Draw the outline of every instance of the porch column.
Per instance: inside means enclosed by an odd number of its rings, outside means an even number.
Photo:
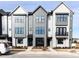
[[[28,41],[27,43],[28,38],[24,38],[23,41],[24,48],[26,46],[27,48],[28,44]]]
[[[16,39],[12,37],[12,46],[16,46]]]
[[[33,37],[33,47],[35,47],[35,43],[36,43],[35,37]]]
[[[47,38],[45,36],[44,41],[44,47],[48,46],[47,45]]]

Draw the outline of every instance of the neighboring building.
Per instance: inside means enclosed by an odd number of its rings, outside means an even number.
[[[73,39],[73,43],[79,43],[79,38],[71,38]]]
[[[47,12],[43,7],[39,6],[33,13],[33,18],[34,16],[33,21],[33,46],[42,46],[46,47],[47,45],[46,46],[47,42],[47,37],[48,33],[47,35],[48,30],[47,32],[48,28],[47,23],[48,22],[47,19]]]
[[[12,46],[27,46],[27,42],[28,30],[28,12],[23,9],[22,7],[18,6],[10,15],[9,17],[11,17],[11,32],[12,42]],[[10,33],[9,32],[9,34],[10,34]]]
[[[42,6],[38,6],[33,12],[25,11],[22,7],[18,6],[14,11],[9,14],[7,20],[9,22],[5,22],[9,24],[7,26],[8,30],[7,29],[8,33],[7,31],[8,34],[8,40],[12,41],[12,46],[24,46],[28,47],[26,46],[31,46],[35,47],[40,46],[46,47],[49,46],[53,48],[60,47],[69,47],[67,48],[71,47],[72,39],[72,31],[73,15],[74,13],[62,2],[61,4],[56,7],[53,11],[49,12],[46,11]],[[11,37],[12,39],[12,40],[10,39]]]
[[[63,2],[55,8],[52,12],[52,16],[50,16],[51,20],[50,18],[48,23],[50,24],[48,25],[50,30],[48,33],[50,33],[47,35],[52,36],[52,38],[51,43],[50,41],[51,46],[56,47],[71,47],[72,39],[72,28],[73,26],[72,25],[73,21],[72,23],[73,19],[73,13]]]
[[[6,12],[2,9],[0,9],[0,42],[7,42],[8,34],[8,27],[7,24],[8,26],[8,21],[7,21],[9,13],[10,12]]]

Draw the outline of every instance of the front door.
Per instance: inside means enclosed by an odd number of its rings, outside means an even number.
[[[44,38],[36,38],[36,46],[44,46]]]
[[[28,46],[32,46],[33,44],[33,39],[32,38],[28,38]]]

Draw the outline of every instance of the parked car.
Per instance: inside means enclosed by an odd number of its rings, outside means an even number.
[[[0,55],[3,54],[10,53],[10,48],[8,44],[9,43],[6,43],[0,42]]]

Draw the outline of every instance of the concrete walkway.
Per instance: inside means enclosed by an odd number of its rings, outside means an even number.
[[[24,51],[18,53],[15,55],[32,55],[30,54],[35,55],[59,55],[57,56],[65,55],[72,56],[70,55],[75,56],[79,56],[79,54],[75,53],[68,52],[56,51],[56,50],[49,47],[48,46],[48,50],[46,51],[32,51],[32,47],[28,47],[28,49]]]
[[[39,50],[39,49],[35,51],[35,49],[33,52],[32,47],[28,47],[28,49],[22,52],[16,54],[51,54],[52,53],[57,54],[57,51],[49,47],[48,50],[44,51],[43,50]]]
[[[31,51],[33,47],[27,47],[29,48],[25,51]]]

